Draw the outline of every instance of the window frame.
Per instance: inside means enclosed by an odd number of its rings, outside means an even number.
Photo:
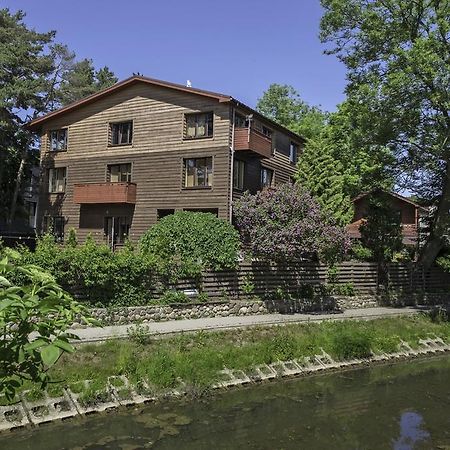
[[[242,191],[244,190],[245,182],[245,173],[246,165],[245,161],[237,159],[234,159],[233,164],[233,189],[237,190],[238,191]],[[236,170],[237,168],[238,165],[238,169],[242,169],[242,173],[240,173],[240,170]],[[238,183],[235,183],[237,179]]]
[[[270,128],[262,124],[261,123],[261,127],[260,132],[266,137],[272,140],[273,132],[274,131]]]
[[[190,156],[182,158],[182,190],[193,190],[197,189],[202,190],[212,190],[214,183],[214,156]],[[192,160],[203,160],[211,159],[211,176],[212,174],[211,184],[201,185],[187,186],[187,161]],[[209,177],[209,173],[207,173],[207,180]],[[207,167],[206,165],[202,167]]]
[[[214,130],[215,126],[214,111],[206,111],[203,112],[184,113],[183,118],[183,140],[188,141],[196,140],[201,139],[214,139]],[[198,119],[197,119],[195,128],[196,130],[196,135],[191,137],[188,136],[187,132],[188,128],[187,125],[187,121],[188,117],[193,116],[211,115],[211,133],[203,136],[197,136],[198,124]],[[207,129],[209,130],[209,126]],[[205,122],[208,123],[208,121]]]
[[[130,119],[131,120],[124,120],[109,122],[108,125],[108,147],[120,147],[129,146],[133,145],[134,133],[134,120]],[[113,143],[113,136],[114,134],[113,127],[122,125],[124,124],[131,124],[131,136],[129,142],[123,143]]]
[[[133,165],[130,161],[130,163],[115,163],[107,164],[106,167],[106,182],[111,183],[132,183],[133,171]],[[125,181],[111,181],[111,168],[115,166],[119,166],[119,168],[122,166],[129,166],[129,170],[127,173],[127,180]],[[121,174],[121,172],[118,173]]]
[[[104,218],[104,235],[107,239],[107,242],[113,245],[113,246],[126,244],[125,243],[128,238],[129,240],[132,223],[132,217],[128,215],[124,215],[120,216],[116,215],[105,215]],[[111,230],[112,232],[112,236],[108,233],[110,232],[108,220],[112,218],[112,226]],[[124,233],[120,233],[121,229],[124,225],[126,232]]]
[[[56,242],[63,242],[65,233],[65,226],[66,220],[64,216],[58,215],[45,215],[43,218],[43,232],[46,234],[50,234],[54,237]],[[55,224],[56,220],[60,220],[60,226],[62,223],[61,233],[55,234]]]
[[[68,149],[68,128],[66,127],[67,128],[63,128],[53,129],[48,131],[49,151],[52,152],[66,152]],[[54,133],[58,133],[63,131],[65,135],[64,140],[64,147],[59,149],[57,148],[53,148],[53,139],[52,134]]]
[[[274,170],[264,166],[261,166],[260,175],[260,185],[261,189],[270,188],[274,186],[275,171]],[[263,181],[263,173],[266,172],[271,174],[270,184],[264,184]]]
[[[298,156],[299,146],[296,142],[292,141],[290,141],[289,154],[289,159],[290,163],[294,165],[297,164],[298,160]],[[292,153],[292,149],[295,149],[294,153],[293,151]]]
[[[47,192],[50,194],[65,194],[67,185],[67,167],[63,166],[65,167],[58,167],[48,168],[47,171]],[[63,190],[61,191],[51,189],[53,188],[53,178],[50,174],[56,173],[55,174],[63,170],[64,170],[64,177]],[[55,183],[55,187],[56,189],[56,185]]]

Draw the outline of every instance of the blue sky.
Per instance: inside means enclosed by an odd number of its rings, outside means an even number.
[[[151,77],[184,84],[188,78],[194,87],[212,90],[231,95],[252,106],[271,83],[291,84],[299,91],[303,99],[311,104],[322,105],[323,109],[332,110],[344,99],[345,68],[335,57],[323,55],[324,47],[318,39],[321,8],[318,0],[229,0],[224,2],[173,0],[130,0],[126,1],[108,0],[7,0],[0,3],[14,11],[21,9],[27,13],[25,23],[39,31],[57,30],[57,41],[68,45],[81,58],[92,58],[97,68],[106,65],[122,80],[136,71]]]

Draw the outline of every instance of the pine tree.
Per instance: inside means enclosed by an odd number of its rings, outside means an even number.
[[[310,192],[313,197],[315,197],[325,211],[333,217],[339,225],[344,225],[349,223],[353,216],[353,208],[351,200],[349,196],[345,191],[345,178],[342,166],[339,161],[334,159],[329,146],[324,138],[318,138],[313,140],[309,140],[305,147],[305,149],[299,159],[296,176],[296,182]]]
[[[96,72],[93,63],[91,59],[85,59],[78,62],[74,63],[71,69],[65,73],[61,82],[59,90],[59,100],[62,105],[66,105],[90,95],[100,90],[108,87],[116,83],[117,79],[114,74],[106,66]]]

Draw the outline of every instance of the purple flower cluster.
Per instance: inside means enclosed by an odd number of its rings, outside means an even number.
[[[302,187],[297,185],[284,184],[275,188],[264,190],[252,195],[247,192],[239,199],[235,201],[233,210],[236,224],[240,232],[242,240],[253,256],[271,260],[283,260],[303,258],[309,255],[317,255],[322,259],[331,262],[342,258],[350,248],[350,239],[346,231],[334,223],[332,218],[325,216],[316,200]]]

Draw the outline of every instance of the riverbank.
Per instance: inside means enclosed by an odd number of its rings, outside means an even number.
[[[197,400],[183,399],[164,400],[146,404],[119,408],[113,412],[79,416],[75,420],[55,422],[41,426],[0,434],[0,448],[11,450],[59,450],[63,448],[91,449],[96,448],[156,448],[166,450],[181,448],[185,450],[248,448],[264,450],[279,448],[296,450],[302,447],[309,450],[363,448],[380,449],[397,448],[449,448],[450,432],[448,424],[448,403],[446,399],[450,398],[450,353],[406,360],[396,359],[385,364],[368,367],[358,366],[351,370],[327,373],[325,370],[314,376],[279,378],[267,383],[250,383],[240,388],[215,391],[215,394]]]
[[[147,398],[160,396],[172,392],[181,392],[197,397],[208,392],[214,385],[239,384],[239,373],[250,374],[260,371],[260,379],[278,375],[266,367],[281,361],[317,361],[317,355],[324,355],[324,362],[336,362],[335,368],[342,366],[341,362],[357,360],[367,363],[368,358],[375,360],[383,355],[396,353],[402,343],[408,343],[412,351],[420,348],[422,339],[439,338],[446,344],[450,344],[450,322],[433,320],[426,314],[412,316],[358,321],[342,321],[314,323],[291,324],[280,327],[257,327],[224,331],[199,332],[172,336],[162,340],[148,334],[143,326],[132,328],[127,339],[80,345],[74,354],[65,355],[50,372],[54,383],[48,386],[47,393],[42,392],[39,386],[25,385],[21,394],[25,401],[38,403],[47,397],[65,398],[66,388],[76,396],[81,408],[95,409],[95,404],[107,404],[111,397],[111,386],[125,402],[134,392]]]

